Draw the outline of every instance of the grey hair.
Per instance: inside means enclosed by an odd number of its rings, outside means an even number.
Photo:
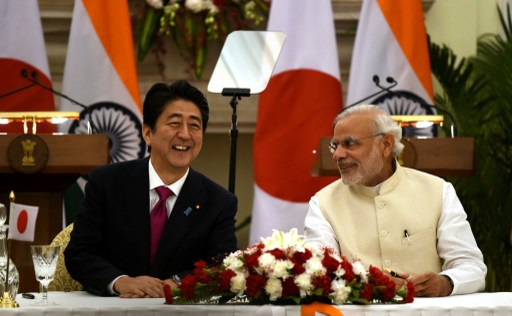
[[[380,107],[375,105],[367,104],[359,104],[361,105],[352,106],[347,108],[343,111],[338,114],[335,119],[333,125],[333,129],[339,121],[350,116],[357,114],[376,113],[374,117],[374,134],[393,134],[395,139],[393,151],[393,157],[397,158],[403,150],[404,146],[401,142],[402,134],[402,129],[391,117],[387,112]]]

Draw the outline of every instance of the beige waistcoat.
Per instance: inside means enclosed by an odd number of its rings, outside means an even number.
[[[372,188],[359,185],[345,185],[339,180],[326,187],[317,193],[321,210],[335,232],[342,255],[350,259],[359,259],[367,268],[370,264],[381,269],[389,268],[397,272],[404,272],[416,274],[429,271],[440,272],[442,263],[437,253],[437,226],[442,209],[443,187],[443,180],[435,176],[409,168],[401,167],[397,164],[397,168],[394,174],[382,184],[378,196]],[[409,237],[405,236],[404,231],[408,231]]]

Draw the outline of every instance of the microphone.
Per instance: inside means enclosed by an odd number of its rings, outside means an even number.
[[[389,86],[385,87],[381,86],[380,84],[380,80],[379,76],[377,74],[373,75],[372,79],[374,83],[380,90],[360,100],[355,102],[348,106],[344,108],[344,110],[351,107],[359,104],[367,100],[385,92],[392,93],[393,93],[390,89],[394,88],[398,83],[394,78],[390,77],[386,77],[386,82],[390,84]]]
[[[386,78],[386,82],[390,85],[388,87],[384,87],[380,85],[380,79],[378,75],[374,75],[373,78],[373,80],[376,86],[380,88],[381,90],[386,91],[389,93],[392,93],[390,89],[394,87],[398,84],[394,78],[389,76]]]
[[[95,129],[92,121],[91,114],[89,107],[79,102],[60,92],[55,90],[51,87],[45,85],[38,80],[38,73],[35,71],[30,72],[30,78],[26,69],[21,69],[21,76],[32,83],[30,86],[37,85],[42,88],[49,91],[54,94],[66,99],[67,100],[85,110],[89,118],[87,124],[87,128],[88,134],[92,134],[92,131]]]

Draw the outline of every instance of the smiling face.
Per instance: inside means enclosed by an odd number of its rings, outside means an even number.
[[[197,105],[189,101],[179,99],[167,103],[157,120],[153,131],[149,125],[144,124],[142,130],[144,139],[147,145],[151,147],[151,161],[156,171],[162,180],[167,184],[174,182],[185,174],[188,168],[198,155],[202,147],[203,135],[203,125],[201,117],[201,113]]]
[[[334,129],[333,142],[341,144],[334,150],[333,159],[337,163],[344,185],[361,184],[367,186],[373,186],[378,184],[389,178],[393,172],[391,167],[393,136],[388,134],[380,134],[374,129],[375,124],[372,115],[376,114],[371,113],[360,113],[349,116],[342,119],[337,122]]]

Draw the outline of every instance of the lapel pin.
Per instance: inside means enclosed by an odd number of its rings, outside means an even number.
[[[192,211],[192,208],[191,207],[187,207],[187,208],[184,212],[184,213],[187,217]]]
[[[198,204],[196,204],[195,207],[196,210],[199,210],[200,209],[200,205]]]

